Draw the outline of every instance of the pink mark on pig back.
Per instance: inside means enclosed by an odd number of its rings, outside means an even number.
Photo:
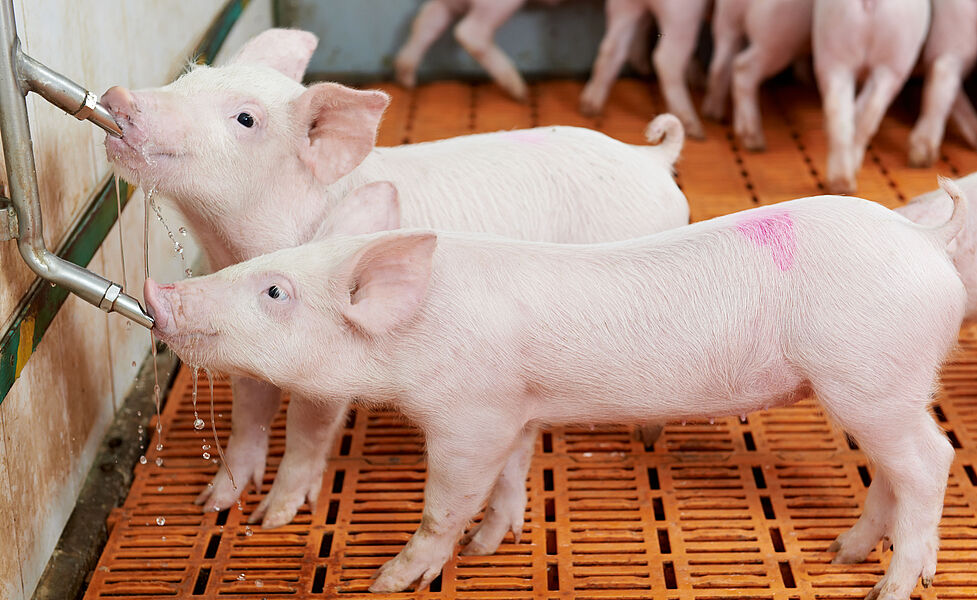
[[[545,133],[538,130],[513,130],[501,134],[504,139],[511,141],[525,144],[538,145],[545,143],[548,139],[548,137]]]
[[[737,226],[737,230],[751,241],[760,246],[769,247],[774,262],[782,272],[793,267],[796,244],[793,221],[789,213],[781,211],[771,211],[758,216],[752,216],[742,219]]]

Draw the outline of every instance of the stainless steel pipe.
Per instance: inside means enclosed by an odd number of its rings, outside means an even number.
[[[153,327],[153,319],[145,312],[136,299],[124,294],[120,286],[51,253],[44,245],[42,234],[42,220],[25,96],[30,90],[38,93],[49,101],[81,119],[88,119],[114,135],[122,134],[109,112],[96,101],[93,94],[27,56],[22,52],[16,32],[12,0],[1,0],[0,5],[0,128],[11,199],[17,217],[19,250],[27,265],[43,279],[62,286],[92,304],[108,312],[116,312],[147,328]]]

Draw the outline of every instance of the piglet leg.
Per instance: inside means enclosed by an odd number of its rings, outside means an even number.
[[[194,503],[203,506],[205,511],[219,511],[230,507],[235,503],[249,482],[253,482],[256,490],[260,490],[264,474],[268,449],[269,428],[280,406],[280,390],[271,384],[250,379],[234,377],[231,381],[233,396],[233,407],[231,417],[231,434],[224,454],[226,462],[205,490],[198,495]],[[234,478],[234,485],[228,473],[228,467]]]
[[[698,38],[698,34],[706,6],[705,0],[689,0],[681,3],[660,3],[661,9],[657,15],[661,36],[654,51],[652,59],[668,111],[676,115],[682,122],[689,137],[701,140],[705,135],[703,127],[698,118],[688,87],[686,79],[687,68]]]
[[[334,399],[317,403],[301,396],[293,396],[287,409],[286,449],[270,492],[261,502],[249,518],[250,524],[261,520],[263,528],[269,529],[288,524],[295,516],[299,508],[307,501],[313,511],[320,491],[328,455],[333,446],[336,435],[343,423],[348,405],[345,401]]]
[[[856,154],[854,147],[855,125],[855,85],[854,74],[847,70],[837,69],[824,74],[819,73],[818,78],[822,93],[823,105],[828,143],[827,174],[827,190],[832,193],[853,193],[856,187],[855,175],[857,168],[853,161]]]
[[[495,43],[494,36],[497,30],[521,7],[525,0],[496,0],[490,3],[475,3],[469,13],[459,22],[454,31],[455,38],[486,70],[495,82],[517,101],[525,101],[528,96],[528,87],[510,59]]]
[[[952,107],[951,116],[951,120],[958,132],[972,148],[977,148],[977,112],[962,88],[958,93]]]
[[[909,137],[909,162],[912,167],[930,167],[937,158],[944,134],[946,122],[954,101],[961,89],[962,67],[958,57],[947,55],[939,58],[933,63],[926,78],[923,96],[923,104],[920,116]]]
[[[629,49],[642,21],[646,17],[647,9],[639,0],[609,0],[606,7],[607,22],[604,36],[601,42],[590,78],[582,92],[580,100],[580,110],[585,115],[594,116],[600,113],[608,97],[611,88],[627,58]]]
[[[403,591],[417,581],[417,590],[425,588],[435,579],[451,556],[464,527],[477,513],[492,489],[517,441],[519,426],[510,426],[502,417],[466,415],[467,423],[459,422],[433,430],[426,427],[428,477],[425,489],[425,506],[420,526],[400,553],[381,567],[369,591],[386,593]]]
[[[408,88],[413,88],[416,84],[416,71],[424,56],[430,47],[448,28],[452,22],[458,15],[452,12],[445,1],[439,0],[428,0],[421,7],[411,26],[410,37],[398,53],[394,63],[396,80],[401,85]]]
[[[523,430],[496,483],[489,498],[482,521],[472,527],[460,543],[466,546],[461,553],[465,555],[488,555],[494,553],[507,533],[511,530],[517,543],[521,537],[527,501],[526,482],[528,471],[531,463],[538,431],[536,427],[528,427]]]

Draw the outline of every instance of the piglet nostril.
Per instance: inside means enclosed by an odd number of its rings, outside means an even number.
[[[104,105],[111,111],[116,118],[122,117],[131,122],[131,115],[136,111],[135,100],[131,92],[123,86],[113,86],[103,94],[100,101]]]

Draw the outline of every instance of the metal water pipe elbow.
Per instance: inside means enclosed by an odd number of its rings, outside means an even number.
[[[6,225],[0,233],[2,239],[17,238],[20,252],[28,266],[43,279],[66,288],[88,302],[108,312],[116,312],[147,328],[152,328],[153,320],[142,308],[136,299],[124,294],[121,286],[53,254],[45,247],[42,232],[42,222],[33,151],[29,127],[25,96],[31,90],[78,118],[90,120],[113,135],[120,135],[121,131],[109,112],[96,101],[93,94],[24,54],[17,36],[12,0],[0,0],[0,129],[12,206],[5,209]]]

